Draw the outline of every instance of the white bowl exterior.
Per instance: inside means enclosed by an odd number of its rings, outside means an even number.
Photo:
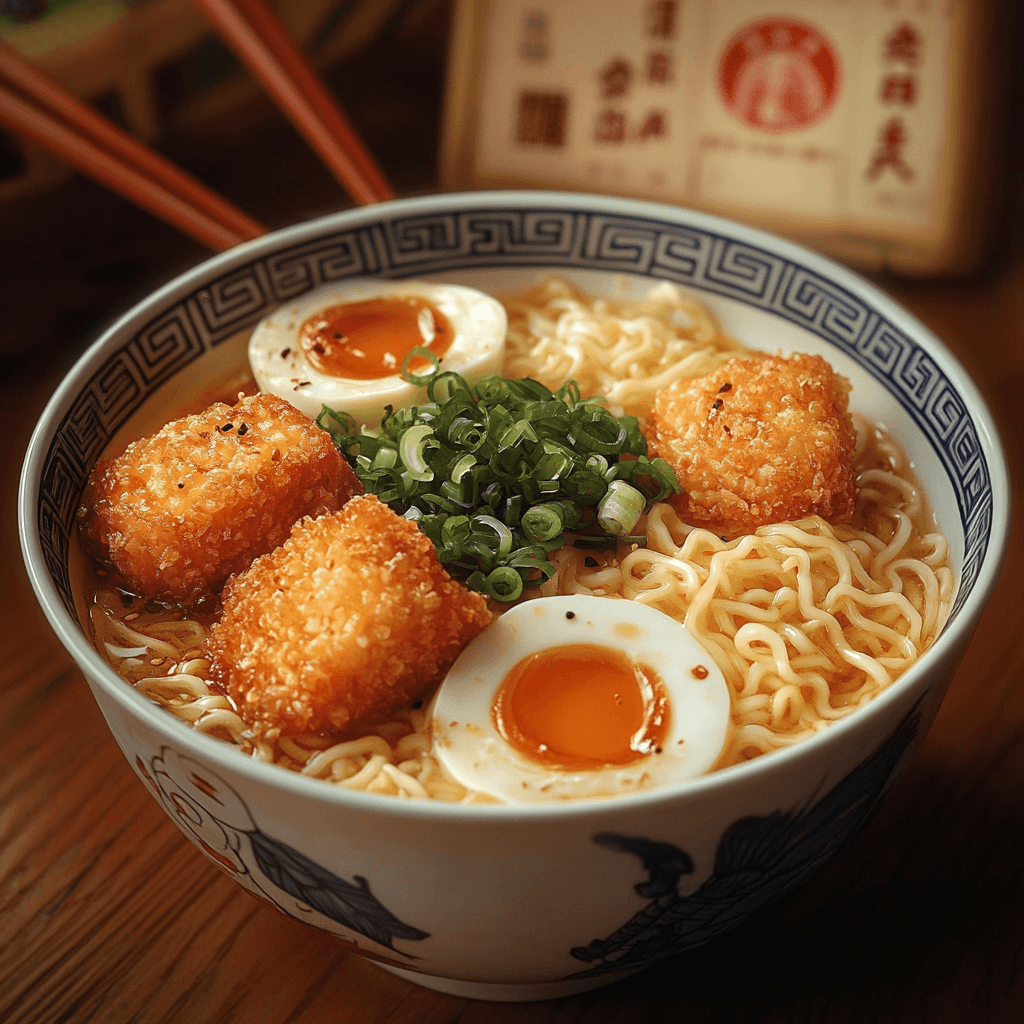
[[[1006,469],[990,418],[965,372],[925,329],[854,275],[805,250],[744,227],[688,211],[622,200],[535,193],[482,193],[384,204],[288,229],[213,259],[165,288],[120,321],[84,356],[45,412],[26,461],[19,508],[29,575],[50,621],[84,671],[117,742],[172,818],[206,855],[293,916],[333,931],[378,959],[431,976],[510,986],[558,982],[589,968],[571,950],[614,934],[651,901],[634,888],[649,879],[642,857],[595,842],[604,833],[675,846],[693,861],[677,887],[679,943],[663,953],[714,937],[715,927],[687,933],[688,907],[705,906],[724,869],[714,861],[731,826],[741,819],[807,814],[849,794],[851,773],[875,758],[871,785],[860,786],[859,806],[864,818],[929,727],[997,575],[1009,521]],[[132,429],[149,407],[129,419],[136,397],[165,379],[194,380],[198,368],[220,358],[271,305],[322,283],[333,272],[433,276],[503,292],[524,286],[546,271],[566,272],[589,289],[610,291],[623,273],[632,288],[675,267],[705,268],[696,293],[742,341],[757,347],[821,351],[854,381],[854,405],[894,424],[925,479],[963,577],[958,615],[926,657],[866,708],[798,746],[698,780],[674,793],[535,809],[456,808],[353,794],[258,763],[182,725],[118,679],[87,641],[71,609],[64,545],[84,474],[114,433]],[[423,937],[393,939],[393,949],[322,915],[271,881],[252,855],[255,834],[264,845],[285,844],[338,880],[366,879],[378,904]],[[205,837],[155,776],[179,755],[194,758],[210,784],[225,785],[245,807],[251,827],[221,822]],[[748,895],[742,911],[723,901],[719,930],[818,871],[848,836],[841,828],[781,875]],[[949,446],[926,440],[920,429],[923,416],[949,424]],[[805,311],[811,331],[780,314],[787,293]],[[899,400],[877,383],[896,367],[901,379]],[[760,274],[760,300],[735,288]],[[587,268],[604,254],[607,269]],[[208,835],[223,836],[220,851]],[[875,346],[879,359],[863,358]]]
[[[889,716],[879,716],[867,727],[836,734],[825,758],[809,751],[802,757],[765,759],[755,776],[725,773],[707,779],[682,798],[576,804],[569,813],[511,814],[473,807],[443,818],[383,798],[329,799],[310,787],[279,788],[254,777],[241,757],[228,767],[196,751],[184,736],[176,743],[110,698],[109,688],[90,679],[97,702],[126,757],[184,834],[241,885],[294,918],[330,932],[370,958],[431,977],[512,987],[574,982],[596,966],[573,955],[572,950],[612,936],[653,903],[635,890],[652,877],[639,855],[603,847],[595,838],[607,833],[673,845],[693,859],[693,872],[679,877],[680,910],[690,901],[693,919],[711,919],[691,934],[685,919],[677,922],[677,950],[696,946],[724,932],[754,910],[811,879],[839,852],[896,778],[931,723],[953,668],[952,663],[937,687],[918,704],[914,691],[904,690]],[[894,725],[908,715],[912,722],[870,784],[855,788],[858,805],[835,800],[834,813],[823,815],[821,845],[790,853],[790,863],[775,878],[753,863],[740,910],[714,890],[730,886],[729,873],[715,863],[724,834],[740,819],[764,819],[780,811],[796,817],[817,811],[833,790],[888,739]],[[317,912],[285,890],[262,870],[247,839],[253,825],[269,840],[285,841],[327,872],[347,882],[367,878],[376,900],[401,922],[428,933],[423,939],[395,938],[390,948]],[[192,804],[183,812],[157,773],[174,755],[200,756],[206,783],[226,783],[250,811],[252,826],[222,820],[197,829]],[[610,982],[657,959],[627,960],[621,972],[600,967],[597,977]],[[206,810],[222,815],[223,787]]]

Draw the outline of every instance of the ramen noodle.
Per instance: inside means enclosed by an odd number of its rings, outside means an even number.
[[[817,516],[771,524],[729,539],[683,521],[669,502],[656,502],[639,524],[647,544],[621,543],[616,551],[598,551],[568,546],[551,555],[558,570],[532,593],[539,597],[579,594],[642,602],[678,619],[700,639],[725,676],[731,694],[731,728],[716,767],[720,769],[798,743],[857,710],[891,684],[935,640],[948,615],[955,589],[947,542],[935,528],[925,496],[902,449],[886,430],[855,414],[857,498],[851,519],[836,526]],[[444,772],[431,754],[428,709],[417,701],[365,736],[343,742],[319,736],[283,737],[270,742],[253,734],[212,682],[204,645],[209,619],[122,597],[99,569],[90,610],[96,645],[124,680],[197,730],[233,744],[252,757],[347,788],[401,797],[475,803],[491,799],[464,788]],[[732,357],[754,354],[723,333],[705,308],[664,282],[639,299],[588,297],[563,279],[547,278],[525,293],[503,299],[509,318],[506,377],[532,376],[551,388],[575,378],[584,396],[601,395],[613,413],[645,416],[659,391],[676,379],[710,374]]]

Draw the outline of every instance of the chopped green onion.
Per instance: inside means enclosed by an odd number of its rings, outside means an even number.
[[[434,474],[427,464],[424,457],[428,443],[434,432],[431,426],[424,424],[409,427],[403,435],[399,444],[398,453],[408,471],[407,475],[410,479],[421,482],[428,482],[434,479]]]
[[[414,379],[427,387],[428,404],[386,412],[378,429],[359,429],[348,415],[324,408],[318,419],[353,466],[365,489],[417,524],[436,546],[439,558],[451,574],[498,601],[515,601],[526,588],[537,587],[557,570],[549,555],[566,544],[614,548],[618,540],[630,536],[648,503],[680,491],[674,472],[662,459],[648,459],[647,444],[635,417],[613,417],[596,399],[583,399],[574,380],[552,392],[533,379],[514,380],[491,375],[471,387],[459,374],[441,370],[430,350],[413,350],[431,360],[434,370]]]
[[[484,592],[495,600],[509,602],[517,600],[521,595],[524,588],[524,583],[522,577],[514,568],[507,566],[499,566],[491,571],[486,577],[484,584]]]
[[[495,531],[499,539],[499,544],[496,553],[499,558],[507,556],[512,549],[514,539],[511,531],[505,523],[493,516],[475,516],[473,522],[488,526]]]
[[[565,526],[567,515],[572,515],[577,522],[579,517],[575,506],[568,502],[551,502],[532,506],[522,517],[523,530],[532,541],[547,541],[561,534]]]
[[[430,401],[440,406],[447,403],[457,396],[473,402],[472,390],[466,380],[460,375],[451,371],[435,373],[433,377],[427,382],[427,391]]]
[[[617,548],[618,544],[618,538],[608,535],[579,535],[573,541],[573,546],[577,548],[597,550],[611,550]]]
[[[498,439],[498,446],[503,449],[516,446],[524,438],[534,442],[539,439],[526,419],[520,419],[502,430]]]
[[[592,505],[597,504],[606,492],[607,488],[606,482],[601,474],[590,470],[583,469],[574,473],[566,479],[564,486],[569,495],[581,503]]]
[[[473,468],[478,463],[472,454],[467,454],[458,459],[452,467],[450,474],[450,479],[456,483],[460,482],[463,476]]]
[[[355,431],[357,424],[353,417],[346,412],[334,410],[323,404],[320,414],[316,418],[317,425],[331,433],[332,437],[349,435]]]
[[[401,378],[406,382],[419,385],[427,385],[437,377],[439,369],[439,359],[436,353],[427,348],[418,346],[409,350],[403,362],[400,372]],[[426,358],[431,364],[430,370],[421,375],[413,374],[409,368],[412,361],[417,358]]]
[[[645,497],[640,491],[621,480],[615,480],[610,483],[604,496],[598,506],[598,522],[607,533],[616,536],[622,536],[631,532],[640,518],[645,506]]]
[[[503,520],[511,529],[519,525],[522,519],[522,508],[525,497],[521,494],[515,494],[507,499],[503,513]]]
[[[381,447],[374,454],[370,466],[371,469],[389,469],[397,466],[399,459],[399,452],[395,449]]]

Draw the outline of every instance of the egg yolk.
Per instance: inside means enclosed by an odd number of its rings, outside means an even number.
[[[521,660],[502,681],[491,708],[494,725],[507,742],[526,757],[549,766],[572,770],[631,764],[660,749],[669,728],[669,699],[663,682],[650,667],[637,665],[620,651],[595,645],[582,644],[557,647],[535,653]]]
[[[310,364],[324,375],[361,380],[371,380],[399,374],[411,348],[427,347],[440,359],[450,346],[454,332],[446,316],[432,303],[414,296],[383,296],[323,309],[303,322],[299,332],[300,344]],[[408,371],[420,374],[429,368],[429,360],[420,358],[411,360]]]

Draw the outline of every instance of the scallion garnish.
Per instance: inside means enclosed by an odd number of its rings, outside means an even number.
[[[598,506],[598,522],[607,533],[618,537],[631,534],[645,508],[646,500],[643,494],[633,486],[617,478],[610,483]]]
[[[424,457],[426,449],[434,432],[433,428],[426,424],[417,424],[407,429],[402,435],[399,442],[398,453],[406,469],[407,473],[412,479],[422,482],[431,482],[434,478],[434,473],[428,465]],[[374,459],[379,462],[381,450]]]
[[[436,353],[425,347],[413,347],[407,353],[400,370],[400,375],[402,379],[409,383],[420,385],[425,385],[438,374],[439,366],[439,359]],[[429,360],[430,368],[421,375],[415,374],[410,370],[411,362],[417,358]]]
[[[407,518],[415,520],[437,547],[439,558],[451,574],[498,601],[515,601],[525,588],[536,587],[556,571],[549,554],[569,542],[586,547],[614,547],[619,539],[635,540],[633,532],[648,503],[681,491],[673,469],[662,459],[648,459],[647,444],[635,417],[614,417],[595,399],[583,399],[573,380],[553,392],[533,379],[513,380],[491,375],[472,387],[459,374],[439,370],[435,356],[425,349],[413,353],[431,359],[434,371],[410,378],[427,389],[427,404],[385,413],[380,429],[358,429],[350,416],[325,407],[318,420],[352,464],[364,487]]]

